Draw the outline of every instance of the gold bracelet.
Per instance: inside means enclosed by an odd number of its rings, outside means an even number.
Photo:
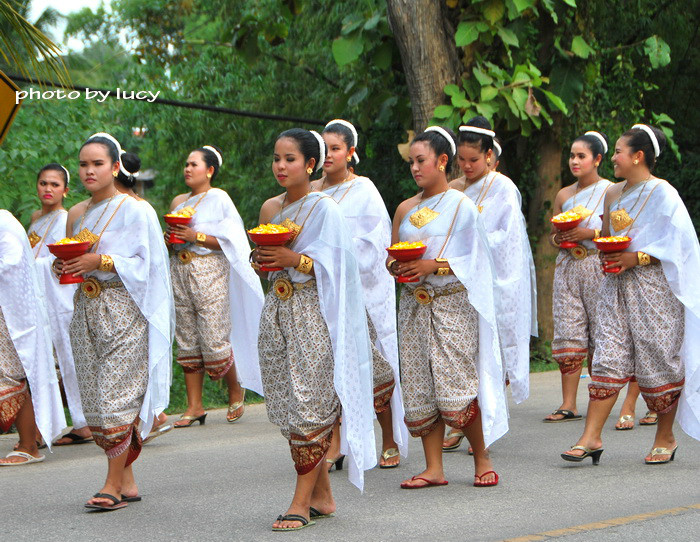
[[[559,246],[560,245],[556,243],[555,238],[557,234],[558,233],[553,233],[552,235],[551,233],[549,240],[551,245],[555,247],[556,248],[562,248]]]
[[[204,246],[204,243],[205,245],[207,239],[207,235],[203,233],[197,231],[196,235],[196,239],[195,244],[199,246]]]
[[[392,274],[393,275],[395,273],[392,267],[393,265],[397,260],[396,259],[392,259],[387,262],[386,263],[385,265],[390,274]]]
[[[637,258],[639,267],[640,266],[647,266],[651,264],[651,256],[643,252],[637,252]]]
[[[100,255],[100,263],[97,270],[104,272],[114,272],[114,263],[112,257],[108,255]]]
[[[313,260],[307,256],[301,253],[300,262],[294,269],[301,273],[307,274],[311,274],[313,266]]]
[[[599,229],[594,229],[594,235],[593,239],[596,239],[600,237],[601,235],[601,230]]]
[[[445,276],[449,274],[450,270],[449,266],[440,266],[435,272],[434,274],[440,276]],[[435,258],[435,262],[439,264],[448,264],[448,263],[447,259],[443,258]]]

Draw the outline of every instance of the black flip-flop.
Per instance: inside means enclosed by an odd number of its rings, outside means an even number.
[[[112,511],[127,507],[128,503],[110,494],[102,493],[96,493],[92,498],[101,498],[111,500],[113,503],[113,505],[101,504],[84,504],[85,508],[101,511]]]
[[[121,497],[122,502],[128,502],[126,503],[133,502],[138,502],[142,500],[142,497],[139,495],[129,497],[122,494]]]
[[[582,419],[582,415],[578,414],[574,414],[571,410],[559,409],[552,413],[551,415],[560,415],[564,416],[560,419],[556,420],[547,419],[543,419],[543,423],[555,423],[573,421]]]
[[[320,519],[332,517],[334,516],[334,513],[324,514],[317,509],[313,507],[309,508],[310,515],[310,519]]]
[[[56,440],[60,440],[63,438],[69,438],[72,442],[64,443],[58,444],[60,443],[54,443],[54,446],[64,446],[94,442],[94,437],[84,437],[75,433],[74,434],[72,431],[60,437]]]
[[[281,528],[277,528],[273,527],[272,530],[280,532],[283,531],[295,531],[300,530],[307,527],[315,524],[315,522],[308,520],[304,517],[300,515],[295,514],[279,515],[276,521],[297,521],[301,523],[301,525],[297,527]]]

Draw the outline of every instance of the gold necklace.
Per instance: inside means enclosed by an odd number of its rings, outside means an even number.
[[[35,223],[35,229],[32,230],[28,236],[30,244],[33,249],[38,243],[37,249],[35,253],[35,258],[38,257],[42,246],[48,233],[53,225],[59,214],[61,209],[57,209],[38,219]],[[40,237],[36,231],[37,228],[36,223],[43,218],[47,217],[55,213],[53,217],[49,222],[43,235]]]
[[[629,237],[629,233],[637,219],[638,218],[648,202],[652,194],[657,187],[665,181],[660,180],[649,192],[642,205],[637,213],[633,219],[630,218],[629,225],[621,226],[624,228],[626,227],[627,229],[624,235]],[[639,201],[643,190],[642,190],[635,203],[629,210],[635,209],[634,208]],[[621,211],[627,214],[625,210],[624,209]],[[612,212],[611,214],[611,223],[612,221]],[[615,228],[616,232],[619,229]]]
[[[482,203],[489,191],[497,175],[493,174],[491,180],[487,187],[486,183],[486,179],[490,173],[494,172],[488,172],[484,177],[484,182],[480,191],[476,199],[475,203],[480,214],[483,210],[483,206]],[[466,184],[466,177],[465,179],[465,186]],[[466,192],[466,185],[465,190]]]
[[[591,193],[585,205],[576,205],[576,200],[579,193],[584,189],[589,187],[584,187],[583,189],[579,189],[579,183],[577,180],[577,188],[573,198],[572,207],[569,211],[579,214],[583,218],[588,218],[587,225],[590,218],[593,213],[589,206],[596,191],[596,185],[602,180],[600,179],[594,183],[590,187],[592,188]]]
[[[99,236],[95,235],[90,229],[82,227],[88,213],[93,206],[92,197],[85,212],[82,216],[80,221],[78,234],[74,235],[72,238],[80,242],[89,242],[91,247],[95,245],[99,240]],[[93,227],[97,227],[97,226],[104,215],[107,209],[116,195],[121,193],[115,189],[115,193],[110,197],[101,214],[95,223]]]
[[[305,202],[312,190],[309,190],[303,198],[295,216],[293,220],[286,218],[280,225],[287,228],[292,232],[292,236],[290,242],[294,240],[298,235],[301,231],[302,227],[297,224],[297,220]],[[287,192],[285,192],[283,200],[281,205],[280,212],[280,219],[284,210],[284,205],[287,199]],[[304,223],[307,221],[305,219]]]
[[[441,213],[434,211],[444,197],[449,188],[448,189],[443,192],[441,196],[432,208],[430,208],[426,205],[412,214],[409,218],[410,223],[416,228],[420,229],[437,218]],[[418,206],[424,201],[422,196]]]

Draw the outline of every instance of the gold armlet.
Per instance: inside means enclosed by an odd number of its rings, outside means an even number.
[[[557,234],[558,233],[552,233],[549,238],[550,244],[556,248],[562,248],[559,246],[560,245],[556,243],[555,238]]]
[[[387,261],[385,265],[390,274],[395,274],[395,273],[392,266],[398,260],[394,259],[390,259],[392,260]]]
[[[311,274],[313,266],[313,260],[306,255],[302,254],[301,256],[299,265],[295,267],[295,270],[301,273],[307,274]]]
[[[637,252],[637,258],[639,267],[640,266],[646,266],[651,264],[651,256],[643,252]]]
[[[197,231],[196,235],[196,239],[195,244],[199,246],[204,246],[204,243],[205,245],[207,239],[207,235],[203,233]]]
[[[98,271],[109,272],[114,272],[114,263],[112,257],[108,255],[100,255],[100,263],[98,267]]]

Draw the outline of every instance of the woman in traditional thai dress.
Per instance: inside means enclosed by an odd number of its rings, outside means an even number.
[[[693,223],[678,193],[667,181],[655,177],[652,172],[666,141],[662,132],[656,128],[641,124],[633,126],[616,141],[613,159],[615,177],[626,180],[610,188],[606,196],[602,235],[631,237],[631,245],[622,252],[600,254],[604,268],[611,272],[605,273],[600,290],[597,314],[596,346],[592,365],[588,411],[583,435],[570,450],[562,454],[562,459],[579,462],[590,456],[597,465],[603,450],[601,432],[621,389],[634,377],[649,409],[657,413],[658,421],[652,448],[645,458],[647,464],[667,463],[674,459],[677,446],[673,431],[673,424],[677,411],[681,427],[691,436],[700,441],[700,273],[700,248]]]
[[[175,196],[171,206],[171,214],[185,210],[193,215],[189,225],[175,225],[168,228],[185,244],[173,244],[170,265],[175,302],[176,318],[177,361],[184,369],[188,408],[175,424],[176,428],[189,427],[197,421],[203,425],[207,416],[202,399],[205,372],[213,380],[224,379],[228,387],[229,403],[226,420],[233,423],[244,414],[245,387],[262,394],[259,371],[257,347],[258,325],[263,302],[261,283],[248,262],[250,247],[240,215],[228,194],[223,189],[211,187],[223,163],[222,154],[215,146],[204,146],[191,152],[185,164],[184,179],[191,192]]]
[[[401,371],[406,423],[412,436],[421,438],[426,460],[426,470],[402,483],[401,488],[414,489],[446,484],[442,460],[442,447],[445,425],[463,431],[473,448],[475,465],[474,486],[493,486],[499,482],[486,448],[508,430],[503,371],[496,320],[493,265],[485,229],[475,204],[461,192],[450,188],[446,179],[457,150],[452,134],[440,127],[430,127],[411,142],[409,154],[412,174],[422,192],[400,204],[394,217],[392,242],[423,242],[427,247],[424,258],[408,262],[387,260],[387,267],[395,275],[402,275],[407,279],[419,279],[416,284],[406,283],[401,292],[398,318]]]
[[[55,258],[49,251],[48,246],[65,237],[67,214],[62,202],[68,193],[70,176],[68,170],[55,162],[42,167],[37,178],[37,193],[42,208],[32,214],[28,235],[34,253],[38,275],[45,294],[47,308],[50,318],[52,343],[59,367],[61,380],[74,427],[54,443],[56,446],[87,443],[93,440],[82,410],[76,374],[70,342],[69,328],[73,313],[73,296],[75,292],[75,285],[62,285],[57,282],[51,266]]]
[[[140,500],[131,464],[140,454],[142,437],[148,436],[154,419],[167,407],[169,396],[171,349],[170,311],[171,299],[167,277],[167,261],[159,247],[161,232],[151,220],[145,207],[133,198],[118,191],[113,183],[119,172],[121,146],[111,135],[101,133],[91,136],[80,150],[80,179],[91,196],[87,206],[79,205],[69,211],[66,230],[75,240],[91,242],[88,253],[66,261],[56,260],[56,270],[81,275],[85,280],[76,293],[74,313],[70,328],[71,342],[84,414],[96,443],[107,453],[108,471],[105,485],[85,506],[90,509],[111,510],[122,508],[130,501]]]
[[[273,523],[273,530],[297,530],[313,524],[313,519],[330,516],[336,508],[324,460],[332,440],[332,429],[337,424],[342,408],[341,452],[348,455],[350,480],[362,490],[365,470],[376,466],[371,351],[361,279],[350,233],[341,210],[332,198],[320,192],[312,192],[309,176],[325,162],[326,149],[321,135],[302,129],[292,129],[279,134],[275,144],[272,171],[285,193],[265,201],[260,212],[260,223],[282,224],[294,233],[288,246],[258,246],[253,254],[254,263],[283,268],[266,276],[272,285],[266,296],[260,326],[259,348],[261,369],[269,420],[278,425],[289,444],[297,476],[294,496],[289,509]]]
[[[382,452],[379,459],[379,468],[393,468],[399,465],[400,455],[407,455],[408,433],[403,419],[404,415],[400,389],[400,384],[396,322],[391,316],[395,314],[395,287],[393,279],[385,271],[386,248],[391,244],[391,221],[382,198],[374,184],[369,178],[357,175],[350,171],[350,164],[357,164],[359,160],[357,149],[357,131],[350,122],[340,119],[328,122],[322,133],[328,152],[323,165],[324,177],[311,183],[314,188],[333,198],[339,205],[345,217],[351,233],[362,280],[373,358],[374,406],[376,415],[382,430]],[[340,453],[340,434],[338,425],[334,430],[333,440],[326,460],[329,470],[335,465],[341,469],[343,457]]]
[[[553,285],[553,310],[554,336],[552,344],[552,355],[560,367],[562,389],[562,404],[542,421],[549,423],[582,420],[577,408],[576,397],[583,365],[586,360],[591,360],[596,346],[595,340],[598,293],[603,276],[593,239],[599,235],[602,224],[601,217],[606,193],[612,185],[610,181],[599,176],[598,167],[608,151],[607,136],[595,131],[589,131],[574,140],[570,151],[569,162],[570,171],[577,181],[559,191],[555,199],[553,211],[554,215],[567,211],[576,212],[585,218],[576,228],[562,232],[552,226],[550,241],[555,247],[560,248],[556,262]],[[565,249],[558,246],[565,241],[578,243],[575,248]]]
[[[51,346],[48,318],[31,248],[21,224],[6,210],[0,210],[0,432],[7,432],[14,423],[19,433],[19,445],[0,462],[0,466],[20,466],[43,461],[46,457],[39,454],[36,436],[38,431],[48,446],[66,425]]]
[[[491,165],[497,160],[494,149],[495,134],[486,118],[479,116],[471,119],[459,129],[457,163],[464,175],[450,183],[450,187],[464,192],[475,204],[485,227],[494,264],[494,284],[496,295],[496,310],[502,359],[504,364],[506,382],[510,383],[513,398],[518,405],[529,396],[530,336],[537,336],[536,299],[536,283],[534,273],[534,264],[524,217],[521,210],[522,199],[519,191],[511,179],[500,173],[491,170]],[[458,448],[463,437],[462,431],[453,430],[447,434],[442,451],[452,451]]]

